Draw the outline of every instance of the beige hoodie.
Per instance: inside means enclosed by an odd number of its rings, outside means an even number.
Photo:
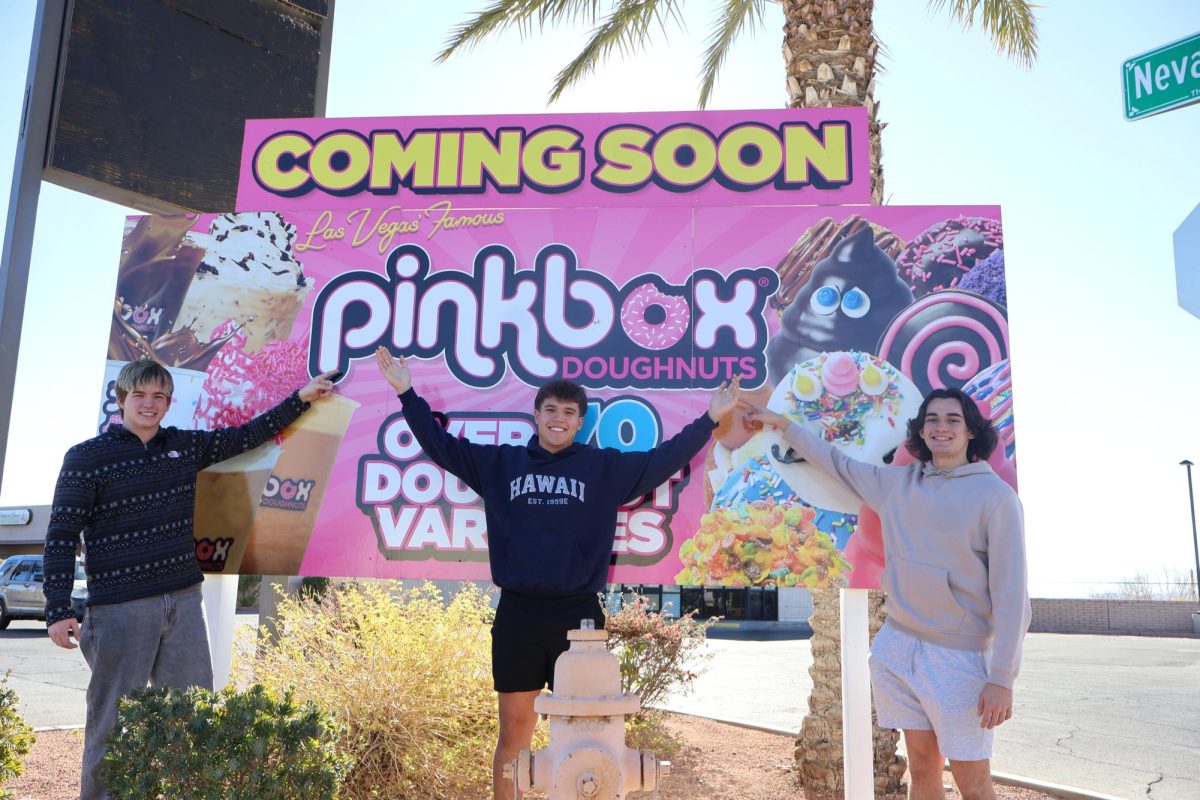
[[[786,443],[857,495],[880,515],[886,560],[882,581],[889,622],[924,641],[957,649],[979,651],[993,648],[988,681],[1011,689],[1019,671],[1023,638],[1030,623],[1022,508],[1015,492],[982,461],[944,470],[919,462],[902,467],[877,467],[854,460],[794,422],[783,433]]]

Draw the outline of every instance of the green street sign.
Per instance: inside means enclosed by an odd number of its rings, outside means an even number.
[[[1132,121],[1200,101],[1200,32],[1126,60],[1122,67],[1125,114],[1126,119]]]

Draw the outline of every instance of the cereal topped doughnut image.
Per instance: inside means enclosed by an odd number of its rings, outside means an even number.
[[[767,346],[768,376],[772,383],[779,384],[795,365],[813,358],[825,351],[844,349],[872,352],[882,333],[894,315],[913,301],[912,291],[899,277],[896,264],[877,244],[873,230],[868,226],[840,241],[828,256],[813,268],[811,275],[782,314],[780,330]]]
[[[777,431],[760,430],[738,448],[728,448],[719,441],[712,446],[707,477],[714,498],[695,538],[681,547],[682,577],[729,585],[756,585],[767,581],[779,586],[840,586],[851,568],[843,553],[857,525],[860,501],[790,449]],[[768,407],[806,426],[856,459],[884,465],[884,458],[903,441],[906,421],[918,412],[922,398],[912,382],[887,362],[864,352],[840,351],[821,355],[795,367],[772,392]],[[768,538],[754,533],[763,519],[775,520]]]

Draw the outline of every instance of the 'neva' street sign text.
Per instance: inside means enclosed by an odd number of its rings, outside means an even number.
[[[1122,67],[1124,94],[1125,118],[1131,121],[1200,101],[1200,32],[1126,60]]]

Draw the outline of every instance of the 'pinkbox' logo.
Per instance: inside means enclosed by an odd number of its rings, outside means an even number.
[[[264,507],[298,511],[305,511],[312,491],[316,484],[316,480],[284,478],[272,474],[265,485],[260,504]]]

